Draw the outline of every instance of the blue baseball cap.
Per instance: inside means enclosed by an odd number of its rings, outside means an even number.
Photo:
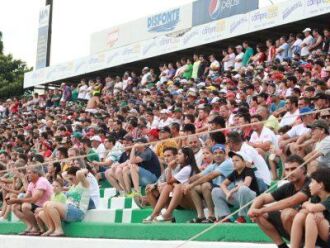
[[[313,109],[309,107],[304,107],[300,109],[299,112],[301,114],[310,113],[308,112],[313,112]]]
[[[225,146],[221,144],[217,144],[213,146],[212,146],[211,150],[213,154],[216,150],[220,150],[224,152],[225,152]]]

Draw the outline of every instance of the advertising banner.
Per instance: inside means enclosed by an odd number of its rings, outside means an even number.
[[[330,10],[330,0],[304,0],[306,1],[306,5],[304,13],[308,14],[306,15],[314,16],[329,12]]]
[[[280,11],[278,6],[277,5],[273,5],[266,8],[256,10],[249,13],[250,22],[249,25],[249,29],[252,30],[260,30],[277,25],[281,24]]]
[[[192,25],[194,26],[203,24],[235,15],[240,14],[244,14],[250,11],[257,9],[259,5],[259,0],[198,0],[193,3],[193,16]]]
[[[152,15],[124,24],[114,27],[92,34],[90,45],[90,54],[94,54],[99,52],[103,52],[113,48],[125,46],[130,44],[145,40],[147,40],[166,34],[190,28],[192,27],[192,4],[188,4],[183,6]]]
[[[237,15],[200,25],[187,29],[170,33],[130,44],[125,46],[119,47],[73,61],[36,70],[25,74],[24,83],[24,88],[26,88],[71,77],[120,65],[185,49],[198,46],[236,36],[300,20],[330,12],[330,0],[292,0],[284,2],[244,14]],[[158,20],[149,25],[149,29],[169,29],[166,25],[155,17]],[[111,34],[114,40],[117,35]],[[171,19],[175,24],[175,16]],[[146,21],[145,26],[147,30],[148,24]]]
[[[51,6],[47,5],[40,10],[39,17],[38,38],[37,47],[36,66],[35,65],[36,69],[40,69],[41,68],[46,67],[47,52],[48,40],[50,11],[50,7]]]
[[[288,2],[287,2],[284,4],[279,4],[280,12],[281,19],[283,23],[286,23],[295,21],[300,19],[306,17],[305,13],[304,12],[305,7],[304,9],[305,3],[304,5],[304,0],[292,0]]]

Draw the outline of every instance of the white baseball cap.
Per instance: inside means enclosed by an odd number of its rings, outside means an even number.
[[[311,28],[306,28],[302,31],[303,33],[307,32],[311,32],[312,31]]]
[[[99,137],[101,136],[96,135],[94,136],[89,140],[94,141],[102,142],[101,138]]]

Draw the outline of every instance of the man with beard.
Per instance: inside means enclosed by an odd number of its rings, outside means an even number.
[[[310,195],[310,191],[308,186],[311,180],[307,176],[307,166],[299,167],[305,161],[300,157],[296,155],[292,155],[286,160],[285,167],[285,174],[290,176],[288,178],[289,182],[280,187],[272,193],[263,194],[255,199],[250,209],[248,214],[252,221],[256,222],[259,226],[273,241],[279,248],[288,248],[283,238],[290,240],[290,233],[293,220],[297,213],[297,209],[301,204],[309,199]]]

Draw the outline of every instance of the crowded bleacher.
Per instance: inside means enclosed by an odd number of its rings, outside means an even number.
[[[330,35],[327,29],[321,30],[306,28],[300,33],[261,41],[254,47],[247,40],[214,54],[194,54],[189,58],[179,58],[171,63],[145,65],[141,72],[128,71],[121,75],[109,75],[104,78],[82,78],[80,82],[72,83],[63,82],[59,88],[48,89],[43,93],[0,101],[0,185],[2,202],[1,221],[5,221],[13,214],[27,226],[22,235],[59,237],[65,235],[61,223],[82,221],[89,210],[101,208],[100,190],[105,184],[114,189],[114,197],[132,198],[139,208],[152,208],[152,213],[141,221],[146,224],[177,222],[173,213],[175,209],[188,209],[197,213],[188,223],[237,223],[256,222],[278,247],[288,247],[284,240],[291,240],[291,247],[300,247],[304,243],[311,248],[317,242],[320,246],[329,247],[330,197],[330,138],[329,134],[330,114]],[[283,178],[279,187],[268,193],[269,188]],[[235,208],[239,210],[236,216],[231,215]]]

